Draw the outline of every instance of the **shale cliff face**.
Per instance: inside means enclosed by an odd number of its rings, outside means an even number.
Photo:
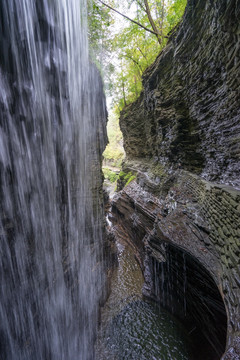
[[[115,231],[134,245],[145,276],[145,284],[144,293],[160,301],[177,314],[191,322],[190,318],[196,317],[195,321],[212,344],[215,349],[208,359],[240,359],[240,202],[240,87],[240,0],[189,0],[182,22],[172,35],[168,44],[153,64],[144,74],[143,81],[144,91],[136,102],[127,106],[121,115],[120,124],[124,139],[124,145],[127,157],[124,166],[124,170],[134,172],[138,179],[124,188],[113,200],[113,221],[115,221]],[[187,272],[189,281],[187,288],[185,279]],[[168,279],[169,289],[165,282],[159,278]],[[202,306],[195,305],[199,298]],[[185,273],[177,280],[179,273]],[[219,305],[223,299],[225,305]],[[216,291],[211,291],[216,284]],[[199,292],[195,298],[193,294]],[[227,340],[225,349],[225,336]],[[194,260],[198,265],[193,265]]]
[[[145,72],[143,79],[144,92],[137,102],[127,107],[122,114],[121,127],[124,137],[125,149],[128,157],[148,157],[167,165],[178,167],[179,163],[184,169],[200,174],[207,179],[240,186],[240,128],[239,124],[240,110],[239,106],[240,60],[239,30],[240,2],[236,0],[227,1],[189,0],[182,23],[176,33],[171,36],[171,41],[158,57],[154,64]]]

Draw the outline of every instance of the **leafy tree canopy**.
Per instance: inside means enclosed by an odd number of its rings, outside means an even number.
[[[153,62],[160,51],[167,44],[168,33],[178,24],[182,17],[186,4],[187,0],[137,0],[121,1],[121,7],[118,2],[113,0],[89,0],[89,34],[91,46],[96,60],[103,70],[106,82],[106,88],[108,95],[112,95],[113,103],[116,104],[118,109],[135,100],[139,95],[141,91],[141,76],[145,69]],[[131,20],[135,21],[125,20],[124,25],[112,30],[116,16],[115,11],[125,16],[129,19],[129,10],[133,15]],[[112,61],[112,54],[114,54],[114,61]]]
[[[168,40],[168,35],[181,20],[186,6],[187,0],[121,0],[121,2],[116,0],[89,0],[89,37],[92,51],[92,55],[102,72],[104,77],[107,96],[112,99],[112,109],[114,109],[115,114],[119,114],[123,107],[132,102],[139,96],[142,89],[141,77],[146,68],[154,61],[156,57],[166,44]],[[108,158],[112,156],[108,152]]]

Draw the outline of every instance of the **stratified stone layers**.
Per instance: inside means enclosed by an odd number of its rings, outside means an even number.
[[[130,170],[137,174],[137,183],[127,186],[114,201],[113,208],[116,214],[118,232],[124,236],[129,233],[129,239],[135,243],[144,272],[148,267],[146,257],[152,257],[162,262],[161,244],[169,242],[179,247],[199,260],[214,278],[225,304],[228,318],[228,329],[227,350],[222,359],[240,359],[240,316],[239,309],[240,287],[240,187],[240,49],[240,0],[220,0],[216,2],[208,0],[189,0],[183,20],[176,31],[171,36],[170,41],[151,67],[146,70],[143,79],[144,91],[136,102],[127,106],[121,115],[120,124],[124,138],[124,145],[127,157],[125,171]],[[145,271],[145,290],[151,295],[155,295],[152,280]]]
[[[208,182],[191,173],[180,170],[175,173],[174,178],[167,194],[160,196],[152,193],[149,186],[149,179],[146,173],[138,172],[138,184],[134,181],[121,191],[113,200],[113,208],[115,227],[115,231],[126,240],[132,242],[136,249],[137,254],[145,274],[145,281],[144,294],[151,297],[161,298],[161,294],[157,295],[152,272],[149,268],[150,259],[154,258],[159,263],[166,261],[165,244],[172,244],[197,259],[211,275],[217,285],[225,304],[228,318],[228,333],[227,348],[233,346],[238,340],[240,317],[239,307],[240,289],[240,248],[239,244],[240,230],[240,191],[234,190],[228,187]],[[155,183],[151,180],[151,186]]]
[[[220,0],[216,2],[208,0],[189,0],[183,20],[177,32],[171,36],[171,40],[152,66],[145,73],[143,78],[144,92],[138,100],[123,111],[120,123],[124,138],[124,145],[128,157],[148,157],[167,165],[178,166],[195,173],[200,174],[208,180],[231,184],[236,186],[240,186],[240,109],[239,105],[240,97],[240,2],[236,0]]]

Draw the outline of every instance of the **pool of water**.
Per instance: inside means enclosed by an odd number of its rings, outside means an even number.
[[[134,256],[133,250],[127,244],[117,243],[119,265],[115,270],[112,277],[111,289],[111,293],[102,311],[101,318],[101,325],[97,343],[96,360],[154,360],[188,360],[191,358],[189,354],[190,345],[188,341],[188,337],[186,332],[182,325],[170,314],[165,310],[159,307],[159,305],[142,299],[142,292],[143,278],[141,270]]]

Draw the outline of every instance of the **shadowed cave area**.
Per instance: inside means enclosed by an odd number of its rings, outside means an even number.
[[[164,244],[164,255],[165,261],[159,262],[150,256],[150,271],[153,281],[153,292],[155,299],[165,308],[180,319],[186,325],[192,346],[192,351],[191,358],[195,360],[216,360],[220,359],[224,352],[226,344],[227,328],[227,317],[225,307],[219,291],[211,275],[197,259],[178,248],[169,244]]]

